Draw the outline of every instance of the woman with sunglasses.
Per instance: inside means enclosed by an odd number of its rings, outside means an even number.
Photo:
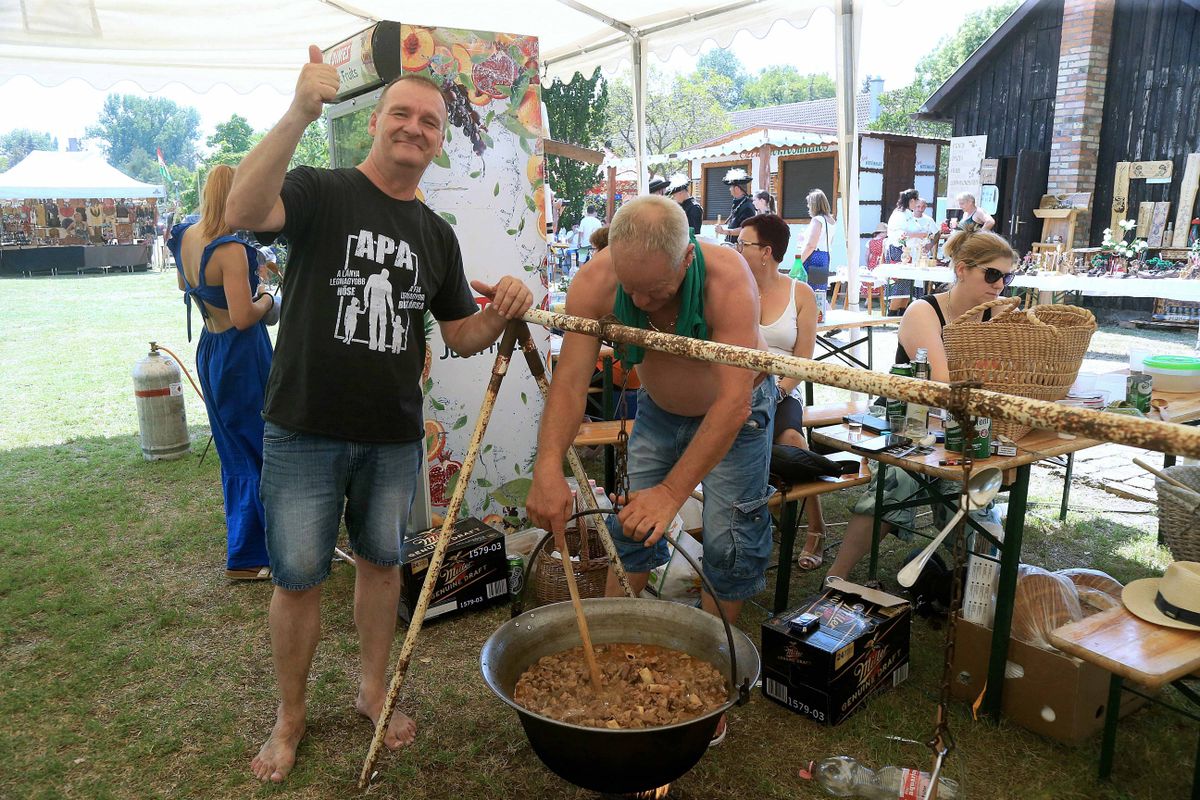
[[[944,326],[978,305],[996,299],[1014,278],[1015,254],[1004,238],[988,231],[958,231],[945,244],[945,253],[952,265],[955,279],[947,291],[927,296],[912,303],[901,318],[895,363],[911,363],[910,357],[922,347],[927,351],[932,381],[947,382],[949,377],[947,359],[942,337]],[[876,477],[855,505],[844,539],[828,574],[845,579],[870,548],[876,496]],[[891,504],[915,495],[920,487],[912,475],[900,469],[888,469],[884,490],[885,502]],[[881,526],[881,534],[913,527],[916,508],[888,511]],[[940,491],[953,492],[957,484],[945,482]],[[987,321],[991,315],[988,309],[978,318]],[[905,539],[908,533],[897,532]]]

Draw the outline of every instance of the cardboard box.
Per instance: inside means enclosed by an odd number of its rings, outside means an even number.
[[[869,697],[908,678],[911,611],[908,600],[844,581],[836,581],[823,592],[795,609],[781,613],[762,624],[763,695],[798,713],[824,725],[837,725],[864,705]],[[789,624],[806,612],[820,617],[820,627],[807,634],[796,632]]]
[[[425,618],[426,621],[470,609],[481,608],[507,601],[509,597],[508,570],[503,533],[471,516],[456,522]],[[406,622],[411,621],[440,531],[436,528],[407,537],[402,550],[401,563],[402,591],[398,611],[400,618]]]
[[[1051,652],[1011,638],[1007,657],[1010,663],[1004,683],[1001,712],[1005,718],[1029,730],[1063,742],[1077,743],[1102,729],[1106,710],[1110,675],[1107,671],[1059,652]],[[955,655],[953,665],[952,696],[973,704],[983,691],[986,682],[992,635],[992,630],[960,618],[957,622]],[[1129,693],[1122,693],[1121,717],[1144,704],[1144,699]]]

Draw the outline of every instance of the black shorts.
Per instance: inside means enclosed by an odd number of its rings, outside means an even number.
[[[776,437],[783,431],[787,429],[792,429],[803,434],[803,405],[795,396],[787,395],[777,405],[774,423],[774,433]]]

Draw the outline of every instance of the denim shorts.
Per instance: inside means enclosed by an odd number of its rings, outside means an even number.
[[[713,586],[717,600],[746,600],[765,590],[765,573],[772,551],[771,517],[766,505],[772,490],[768,483],[769,462],[778,392],[774,377],[768,377],[753,390],[750,414],[725,457],[702,481],[705,500],[703,507],[703,572]],[[660,484],[682,456],[703,421],[703,417],[683,417],[661,410],[643,388],[638,394],[636,422],[630,436],[628,462],[630,489],[636,491]],[[607,516],[607,524],[626,571],[633,573],[645,573],[669,561],[669,549],[664,538],[651,547],[624,535],[616,516]]]
[[[375,444],[347,441],[295,431],[267,421],[264,430],[263,468],[260,491],[265,510],[267,547],[271,560],[273,582],[281,588],[298,591],[320,585],[328,576],[343,512],[354,556],[381,566],[399,565],[423,456],[421,442]]]

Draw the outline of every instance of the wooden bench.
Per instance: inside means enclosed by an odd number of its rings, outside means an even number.
[[[804,410],[804,425],[806,429],[826,426],[841,423],[845,415],[868,411],[868,404],[864,401],[858,401],[806,406]],[[621,425],[621,420],[582,422],[573,441],[574,446],[607,446],[616,444]],[[626,420],[626,431],[631,433],[634,426],[634,420]]]
[[[841,423],[844,416],[868,411],[870,405],[865,401],[849,401],[836,403],[817,405],[809,405],[804,408],[803,423],[806,429],[829,426]]]
[[[779,513],[780,545],[773,613],[779,613],[789,606],[790,581],[795,541],[799,526],[799,519],[805,503],[811,498],[845,489],[864,485],[870,482],[871,475],[860,459],[859,472],[837,477],[822,477],[810,482],[795,485],[773,495],[768,502],[768,508]]]
[[[1182,696],[1200,707],[1200,695],[1182,683],[1189,674],[1200,678],[1200,632],[1171,628],[1146,622],[1119,606],[1059,628],[1050,633],[1050,642],[1064,652],[1101,667],[1111,673],[1110,686],[1100,754],[1099,779],[1107,780],[1111,771],[1122,688],[1159,703],[1162,702],[1122,684],[1126,678],[1152,692],[1172,682]],[[1193,773],[1192,799],[1200,800],[1200,747],[1198,747]],[[1171,709],[1197,720],[1195,713],[1162,703]]]
[[[613,448],[617,443],[621,420],[582,422],[572,444],[577,447],[605,447],[604,470],[604,480],[606,489],[610,489],[615,483],[615,470]],[[840,423],[845,415],[863,412],[869,408],[865,401],[858,401],[806,406],[804,412],[804,426],[806,430]],[[626,431],[631,434],[634,427],[634,420],[626,420]]]

